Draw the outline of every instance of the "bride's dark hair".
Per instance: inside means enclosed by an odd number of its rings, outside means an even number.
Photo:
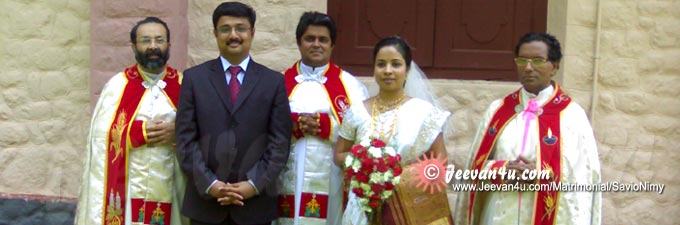
[[[393,46],[401,55],[404,59],[406,63],[407,69],[410,69],[412,59],[411,52],[411,48],[405,40],[398,36],[390,36],[392,37],[383,38],[375,45],[373,53],[373,64],[375,64],[377,53],[384,47],[389,46]]]

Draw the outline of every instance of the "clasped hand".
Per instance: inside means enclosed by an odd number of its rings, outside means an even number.
[[[303,133],[312,135],[316,135],[321,132],[319,120],[320,116],[319,113],[300,113],[299,115],[298,124],[299,128]]]
[[[535,170],[536,166],[535,162],[533,162],[521,156],[519,156],[517,160],[510,161],[506,166],[507,171],[508,170],[515,170],[517,175],[521,178],[522,178],[522,174],[524,174],[526,170],[527,171]],[[524,180],[525,179],[519,179],[519,183],[520,182],[529,184],[534,183],[534,179]],[[518,181],[518,180],[510,180],[510,182],[514,183]],[[530,172],[526,172],[527,174]]]
[[[209,193],[212,197],[216,198],[218,203],[223,206],[230,205],[232,204],[242,206],[244,205],[244,200],[251,198],[255,195],[255,188],[247,181],[243,181],[235,183],[225,183],[219,180],[210,188]]]

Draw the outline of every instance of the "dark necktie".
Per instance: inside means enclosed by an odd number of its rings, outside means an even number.
[[[230,66],[228,70],[230,72],[231,76],[229,83],[229,90],[230,92],[232,105],[234,105],[236,101],[238,93],[239,93],[241,85],[237,79],[237,75],[241,72],[241,68],[238,66]]]

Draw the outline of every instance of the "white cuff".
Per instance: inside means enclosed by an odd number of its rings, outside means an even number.
[[[209,194],[209,192],[212,186],[215,185],[216,181],[217,183],[217,179],[213,181],[205,191],[206,194]]]
[[[248,183],[252,185],[255,190],[255,194],[258,195],[259,195],[259,191],[252,180],[251,181],[249,178]]]

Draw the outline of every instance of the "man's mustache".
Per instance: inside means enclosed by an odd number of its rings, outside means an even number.
[[[151,56],[155,55],[156,56],[161,57],[163,56],[163,52],[159,49],[148,49],[145,53],[145,57],[148,58]]]
[[[244,41],[237,39],[232,39],[228,40],[226,44],[229,45],[231,45],[233,43],[243,44],[241,43]]]

